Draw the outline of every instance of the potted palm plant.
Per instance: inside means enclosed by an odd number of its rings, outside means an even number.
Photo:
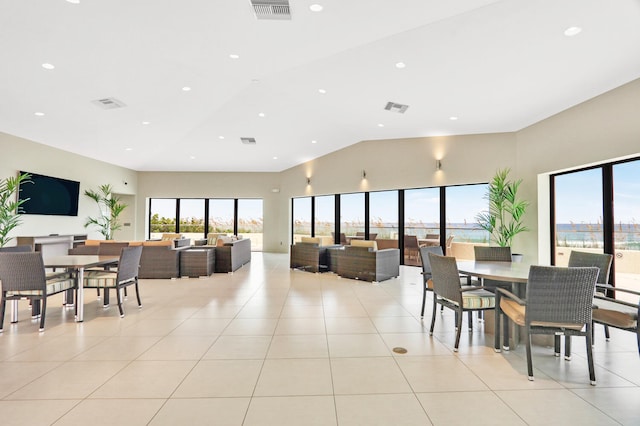
[[[484,199],[488,200],[488,210],[483,211],[476,215],[476,221],[481,228],[489,232],[490,237],[490,241],[499,246],[506,247],[511,247],[514,237],[518,234],[529,230],[523,223],[523,219],[530,202],[518,198],[518,190],[523,179],[513,181],[509,179],[509,175],[510,169],[506,169],[498,170],[489,184]]]
[[[23,173],[16,177],[10,177],[0,180],[0,247],[4,247],[12,238],[7,235],[15,228],[21,224],[21,219],[19,215],[21,212],[21,206],[29,199],[19,199],[15,195],[19,192],[21,184],[30,182],[31,175],[27,173]]]
[[[114,195],[112,186],[109,183],[99,186],[98,191],[89,190],[85,190],[84,195],[92,199],[98,204],[100,214],[97,218],[88,217],[84,225],[85,227],[94,226],[98,227],[98,232],[104,236],[106,240],[112,240],[114,231],[121,229],[122,225],[119,221],[119,216],[128,205],[120,202],[120,198]]]

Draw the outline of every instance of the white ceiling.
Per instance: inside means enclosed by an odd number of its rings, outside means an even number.
[[[640,77],[640,0],[455,0],[291,0],[291,21],[257,20],[249,0],[80,0],[79,5],[62,0],[0,0],[0,131],[132,169],[142,171],[280,171],[363,140],[514,131]],[[90,101],[113,96],[126,104],[126,108],[102,110]],[[410,105],[405,115],[383,110],[388,101]],[[564,36],[564,30],[575,25],[584,30],[575,37]],[[256,137],[256,146],[242,145],[239,137]],[[310,12],[312,2],[324,5],[322,13]],[[42,63],[52,63],[56,69],[44,70]],[[396,69],[398,61],[407,64],[405,69]]]

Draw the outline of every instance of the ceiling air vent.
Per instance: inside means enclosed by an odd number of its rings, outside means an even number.
[[[243,144],[254,145],[256,144],[256,139],[251,137],[241,137],[241,140]]]
[[[264,20],[290,20],[291,16],[289,2],[288,0],[250,0],[254,10],[257,19]]]
[[[392,102],[387,102],[387,103],[384,109],[387,110],[394,112],[401,113],[405,113],[409,106]]]
[[[92,101],[92,103],[104,109],[112,109],[121,108],[127,106],[123,102],[117,99],[113,98],[102,98],[104,99],[100,99]]]

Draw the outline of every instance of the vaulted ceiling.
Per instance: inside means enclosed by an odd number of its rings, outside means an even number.
[[[0,131],[139,171],[280,171],[364,140],[515,131],[640,77],[640,2],[636,0],[498,0],[289,0],[291,19],[258,19],[249,0],[0,0]],[[93,101],[112,98],[124,105],[109,110]],[[384,108],[390,102],[409,106],[404,113]],[[256,144],[242,144],[242,137],[255,138]],[[564,35],[571,27],[579,27],[576,35]],[[322,12],[311,11],[311,4],[322,5]]]

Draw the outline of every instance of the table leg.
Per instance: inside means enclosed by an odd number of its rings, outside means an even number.
[[[76,322],[83,322],[84,306],[83,281],[84,283],[84,267],[79,267],[77,274],[77,295],[76,318]]]
[[[11,323],[17,323],[18,321],[18,300],[11,300]]]

